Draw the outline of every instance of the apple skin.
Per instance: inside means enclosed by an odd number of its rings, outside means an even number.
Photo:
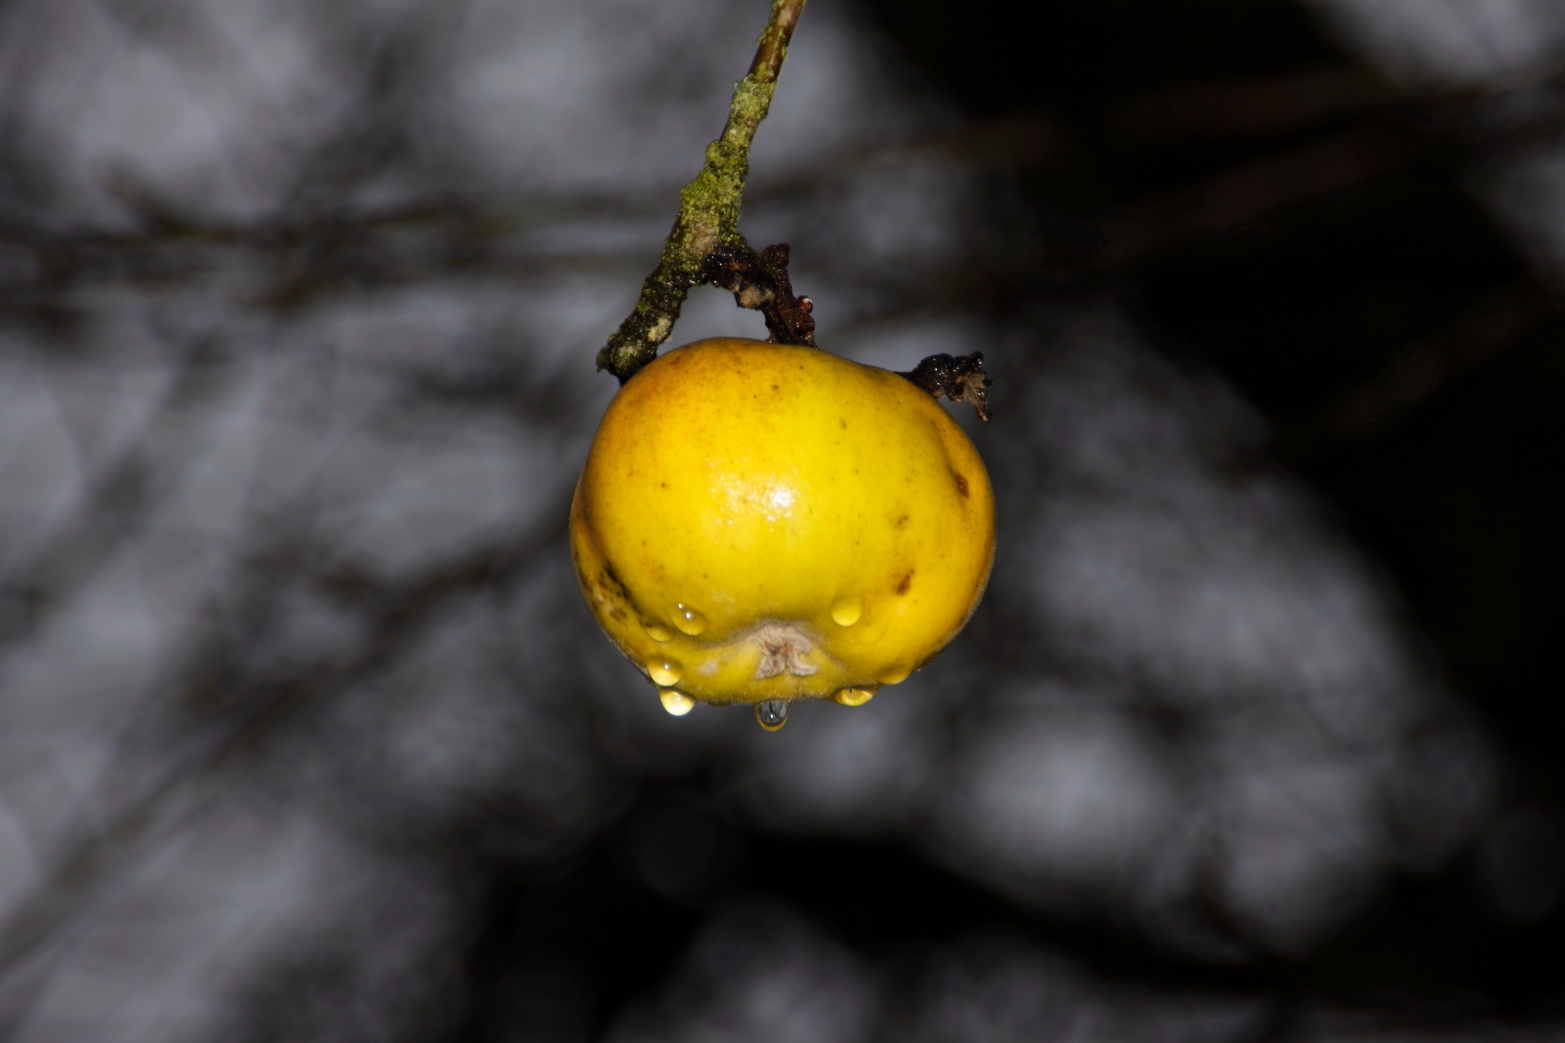
[[[932,659],[963,627],[981,598],[995,554],[995,512],[992,487],[979,453],[934,397],[897,374],[812,348],[720,337],[669,350],[623,385],[600,424],[573,499],[569,533],[578,579],[586,600],[608,636],[661,690],[670,712],[682,713],[697,701],[718,704],[824,698],[856,706]]]

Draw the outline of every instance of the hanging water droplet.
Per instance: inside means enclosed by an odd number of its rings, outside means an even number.
[[[845,687],[834,693],[833,698],[836,702],[844,706],[855,707],[863,705],[872,699],[880,686]]]
[[[911,672],[911,668],[904,665],[895,665],[888,668],[877,679],[883,684],[896,684],[906,679]]]
[[[659,623],[648,622],[644,624],[644,628],[651,639],[657,642],[666,642],[672,639],[673,635],[672,629]]]
[[[683,665],[676,660],[664,657],[650,659],[646,664],[647,671],[652,680],[657,684],[664,687],[671,686],[677,683],[683,675]]]
[[[695,704],[695,700],[683,692],[670,688],[664,688],[659,691],[659,697],[665,711],[675,717],[683,716],[691,711]]]
[[[685,634],[691,636],[698,636],[707,628],[707,621],[700,611],[681,603],[676,605],[673,614],[673,620],[676,627]]]
[[[758,702],[755,707],[755,716],[757,721],[764,730],[775,731],[781,728],[786,724],[788,713],[788,705],[786,701],[777,699]]]
[[[832,619],[839,625],[845,627],[850,627],[857,623],[861,617],[863,608],[862,601],[854,597],[843,597],[834,602],[831,608]]]

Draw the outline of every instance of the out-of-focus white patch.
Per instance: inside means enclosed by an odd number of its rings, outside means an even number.
[[[752,152],[753,180],[760,184],[785,175],[798,164],[820,162],[869,145],[885,143],[934,123],[957,118],[944,98],[933,93],[917,94],[892,44],[855,21],[856,11],[844,4],[809,9],[808,20],[801,19],[767,118],[758,133]],[[752,18],[749,9],[738,8]]]
[[[165,666],[162,657],[175,633],[170,621],[148,610],[141,574],[133,556],[122,553],[100,566],[63,609],[53,615],[3,675],[6,695],[0,714],[11,740],[32,736],[48,740],[79,734],[93,746],[109,745],[118,720],[146,695],[146,686]]]
[[[1543,147],[1505,156],[1476,171],[1472,183],[1475,191],[1499,216],[1513,236],[1526,248],[1543,278],[1557,285],[1565,282],[1565,148]]]
[[[841,182],[828,201],[821,229],[832,238],[816,245],[851,252],[856,267],[877,272],[885,281],[913,282],[920,276],[929,277],[951,263],[952,248],[961,243],[968,231],[977,188],[970,171],[935,163],[908,161],[900,157],[859,172],[860,176]],[[873,295],[876,288],[871,284],[865,291]]]
[[[9,54],[0,51],[0,63],[27,63],[30,89],[22,100],[24,125],[49,143],[69,217],[97,222],[121,222],[128,214],[108,189],[120,172],[161,199],[192,208],[200,217],[252,218],[276,205],[295,175],[300,154],[321,145],[356,96],[345,63],[336,60],[308,9],[281,2],[253,3],[242,0],[138,6],[93,4],[82,0],[48,0],[7,9]]]
[[[1350,754],[1334,761],[1287,733],[1240,734],[1236,728],[1225,746],[1212,753],[1231,763],[1215,815],[1225,856],[1218,869],[1224,900],[1249,937],[1274,950],[1298,949],[1324,936],[1361,909],[1372,895],[1387,854],[1384,824],[1377,819],[1378,791],[1384,786],[1380,773]]]
[[[1255,421],[1220,383],[1181,375],[1136,344],[1132,330],[1088,317],[1058,336],[1021,412],[1038,419],[1036,455],[1008,452],[995,465],[999,488],[1036,489],[1038,508],[1003,526],[994,583],[1034,598],[1050,653],[1082,695],[978,693],[972,737],[939,786],[940,858],[955,869],[1050,905],[1070,894],[1116,895],[1144,911],[1176,909],[1214,878],[1223,882],[1217,897],[1254,940],[1279,949],[1307,945],[1357,910],[1384,870],[1404,857],[1392,836],[1419,836],[1405,854],[1418,862],[1450,847],[1429,824],[1454,815],[1460,836],[1489,795],[1441,789],[1438,764],[1412,756],[1416,731],[1445,705],[1436,683],[1412,657],[1397,628],[1393,597],[1318,517],[1305,494],[1271,472],[1233,466],[1255,437]],[[1403,801],[1407,786],[1424,796]],[[1156,934],[1155,916],[1139,923]]]
[[[28,997],[23,1039],[165,1043],[216,1038],[236,1032],[234,1004],[243,1000],[246,983],[271,960],[332,962],[345,959],[350,972],[337,983],[338,1018],[380,1017],[385,1032],[398,1022],[400,1002],[418,1002],[397,952],[445,931],[448,910],[441,892],[406,866],[377,857],[298,810],[286,814],[225,799],[155,847],[148,858],[96,900],[69,933],[69,945],[56,951],[56,968],[42,994]],[[379,995],[375,1011],[350,999],[361,989]]]
[[[228,386],[214,396],[208,422],[191,430],[191,461],[177,482],[161,498],[154,515],[165,524],[217,537],[232,536],[240,526],[251,503],[251,490],[260,432],[260,410],[265,397],[265,364],[259,360],[235,367]]]
[[[945,315],[917,322],[901,322],[863,329],[840,347],[843,353],[862,363],[900,372],[911,371],[922,358],[939,353],[961,355],[989,350],[980,325],[969,317],[958,315]]]
[[[1155,676],[1190,700],[1238,703],[1268,697],[1317,714],[1320,728],[1369,744],[1389,734],[1416,704],[1410,701],[1407,664],[1394,661],[1395,642],[1375,594],[1361,574],[1339,558],[1339,548],[1309,545],[1294,528],[1300,524],[1266,490],[1228,495],[1216,488],[1193,492],[1185,516],[1153,505],[1088,499],[1058,501],[1032,543],[1040,594],[1072,651],[1114,669]]]
[[[1371,744],[1403,727],[1418,709],[1416,670],[1394,629],[1392,603],[1370,573],[1322,523],[1304,493],[1274,475],[1231,469],[1231,456],[1252,438],[1244,412],[1224,391],[1208,383],[1188,382],[1128,343],[1061,349],[1047,379],[1037,384],[1027,411],[1044,418],[1053,493],[1014,552],[1027,561],[1033,589],[1064,651],[1111,672],[1152,679],[1187,702],[1243,705],[1266,701],[1314,716],[1316,726],[1338,739]],[[1223,438],[1224,417],[1235,417],[1236,436]]]
[[[937,836],[932,842],[939,854],[1011,888],[1065,884],[1112,890],[1124,886],[1126,876],[1161,843],[1161,834],[1177,811],[1177,792],[1153,755],[1153,749],[1126,719],[1109,710],[1049,713],[1008,713],[1003,712],[979,726],[940,786],[936,808]]]
[[[1501,92],[1474,105],[1472,118],[1498,132],[1510,124],[1546,118],[1559,106],[1556,96],[1531,82],[1551,75],[1565,57],[1565,6],[1549,0],[1311,0],[1347,40],[1386,73],[1414,88],[1486,86]],[[1489,160],[1474,172],[1473,187],[1531,253],[1545,277],[1556,283],[1565,277],[1565,166],[1560,149],[1547,146]]]
[[[845,708],[832,703],[797,703],[790,712],[788,742],[758,731],[748,737],[741,771],[747,803],[758,820],[782,831],[823,829],[860,835],[884,833],[900,827],[925,806],[937,736],[932,735],[930,716],[939,710],[924,680],[915,677],[895,686],[886,686],[865,707]]]
[[[742,4],[706,6],[696,12],[682,4],[645,5],[634,0],[617,0],[585,6],[565,0],[535,0],[523,5],[483,0],[469,5],[441,53],[447,73],[441,89],[422,100],[430,150],[480,156],[471,173],[491,184],[587,188],[610,187],[622,198],[633,185],[685,183],[699,171],[704,146],[722,131],[733,86],[747,70],[757,30],[756,9]],[[801,22],[768,119],[758,132],[752,159],[758,177],[778,176],[797,163],[814,161],[854,142],[907,131],[913,118],[926,119],[927,109],[896,104],[902,89],[883,76],[882,47],[836,10],[823,8]],[[691,35],[691,17],[700,19],[699,46]]]
[[[39,837],[32,834],[29,821],[12,807],[8,794],[0,789],[0,907],[8,907],[41,881],[45,852],[38,850]]]
[[[538,0],[524,4],[482,0],[468,5],[442,50],[443,88],[423,99],[431,151],[482,156],[471,172],[489,184],[565,187],[611,187],[622,193],[631,184],[664,181],[682,183],[697,173],[705,144],[720,132],[733,82],[743,75],[754,40],[754,11],[739,5],[721,5],[701,11],[700,46],[690,46],[690,10],[682,4],[646,5],[629,0],[583,5],[566,0]]]
[[[1552,0],[1310,0],[1335,25],[1342,36],[1393,75],[1415,84],[1477,83],[1545,71],[1558,64],[1565,41],[1565,8]]]
[[[516,617],[497,615],[487,606],[462,606],[441,619],[396,670],[353,701],[338,720],[350,742],[361,750],[357,785],[392,802],[409,821],[438,822],[481,803],[498,801],[529,806],[548,816],[555,827],[536,839],[540,850],[555,853],[600,824],[596,767],[582,747],[574,716],[553,694],[566,667],[540,651],[551,646],[549,633],[512,630]]]
[[[0,529],[6,538],[0,542],[0,558],[7,574],[24,567],[56,531],[68,507],[78,504],[89,482],[89,472],[80,443],[64,415],[49,378],[21,359],[7,356],[0,364],[0,484],[6,491],[0,506]]]

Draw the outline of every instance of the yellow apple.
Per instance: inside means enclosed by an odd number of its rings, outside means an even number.
[[[791,700],[827,697],[856,706],[932,659],[961,629],[979,602],[993,559],[995,511],[990,479],[972,442],[933,397],[902,376],[806,347],[722,337],[667,351],[631,378],[612,401],[598,429],[573,500],[569,530],[578,579],[592,611],[617,647],[659,687],[665,708],[679,715],[699,703],[754,703],[763,726],[780,728]]]

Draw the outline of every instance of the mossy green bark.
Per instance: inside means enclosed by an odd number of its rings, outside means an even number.
[[[708,145],[702,171],[682,189],[677,214],[657,268],[645,279],[636,307],[597,355],[597,368],[611,371],[622,383],[656,356],[659,347],[670,335],[690,289],[704,281],[703,265],[718,245],[747,245],[738,230],[742,193],[749,171],[748,153],[758,125],[765,119],[792,31],[806,0],[774,0],[770,17],[761,35],[750,71],[735,87],[727,122],[720,137]]]

